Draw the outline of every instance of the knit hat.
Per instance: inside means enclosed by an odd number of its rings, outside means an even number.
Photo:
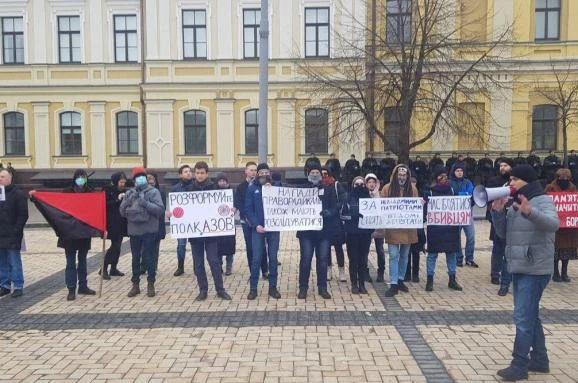
[[[261,170],[269,170],[269,167],[267,163],[260,163],[257,167],[257,173]]]
[[[220,172],[216,175],[215,180],[215,182],[218,182],[220,180],[225,180],[228,184],[228,179],[225,173],[221,172]]]
[[[514,167],[511,172],[511,176],[522,180],[528,183],[532,182],[537,180],[537,175],[533,167],[527,164],[522,164]]]
[[[132,170],[132,174],[133,178],[136,178],[138,176],[142,175],[146,175],[146,170],[144,167],[140,166],[141,167],[134,167]]]
[[[365,177],[365,182],[366,182],[370,179],[374,179],[375,181],[379,181],[378,180],[377,176],[373,173],[368,173]]]
[[[514,167],[514,163],[512,159],[510,158],[505,157],[505,158],[500,159],[499,163],[505,163],[509,165],[510,167]]]
[[[443,174],[446,174],[447,176],[447,171],[445,167],[440,165],[441,166],[436,166],[433,171],[434,178],[436,178]]]
[[[319,170],[317,171],[321,172],[322,168],[320,164],[316,162],[313,162],[307,166],[308,170],[307,171],[308,175],[312,170]]]

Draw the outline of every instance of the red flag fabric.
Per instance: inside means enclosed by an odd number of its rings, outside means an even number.
[[[91,227],[96,229],[102,233],[106,232],[106,207],[105,192],[75,193],[49,192],[37,192],[33,194],[33,198],[73,217]]]

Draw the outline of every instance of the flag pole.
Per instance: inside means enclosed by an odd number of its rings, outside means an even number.
[[[101,268],[99,285],[98,298],[101,298],[102,294],[104,276],[104,272],[106,253],[106,232],[104,232],[102,242],[102,257]]]

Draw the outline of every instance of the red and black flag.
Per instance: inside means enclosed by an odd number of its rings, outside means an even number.
[[[94,237],[104,237],[106,230],[106,205],[104,192],[76,193],[48,192],[37,192],[32,195],[32,200],[38,209],[53,229],[58,237],[69,239],[78,239]]]

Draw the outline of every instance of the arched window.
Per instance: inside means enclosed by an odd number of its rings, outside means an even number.
[[[80,113],[74,112],[64,112],[60,114],[60,120],[61,154],[64,155],[82,155],[82,138],[81,117]]]
[[[126,111],[116,113],[117,142],[117,153],[120,154],[134,155],[138,154],[138,116],[136,112]]]
[[[245,112],[245,154],[258,154],[258,140],[259,118],[259,113],[258,109],[252,109]]]
[[[316,108],[312,108],[305,111],[305,153],[319,153],[323,154],[328,153],[328,112],[324,109]]]
[[[557,143],[558,123],[557,125],[558,115],[558,108],[554,105],[538,105],[533,107],[532,122],[532,148],[538,150],[545,150],[556,149]]]
[[[25,155],[25,140],[24,117],[23,113],[15,112],[4,113],[4,133],[5,155]]]
[[[185,154],[192,155],[202,155],[206,154],[206,112],[199,110],[192,110],[184,112],[184,130]]]

